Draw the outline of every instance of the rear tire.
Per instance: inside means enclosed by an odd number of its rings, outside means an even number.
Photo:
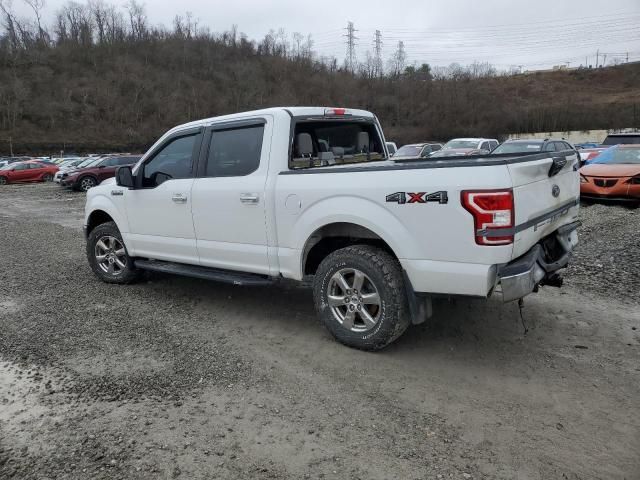
[[[401,267],[396,259],[383,249],[367,245],[356,245],[337,250],[326,257],[319,266],[314,278],[313,287],[315,304],[319,317],[330,332],[338,341],[348,346],[364,350],[380,350],[398,338],[406,330],[410,323],[410,319]]]
[[[94,273],[103,281],[107,283],[125,284],[132,283],[140,277],[140,271],[134,267],[133,259],[129,256],[117,226],[114,222],[108,222],[95,227],[88,236],[86,247],[86,252],[89,264]]]

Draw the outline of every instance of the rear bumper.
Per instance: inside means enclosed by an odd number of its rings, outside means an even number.
[[[578,244],[577,231],[580,222],[574,222],[560,228],[550,236],[555,238],[557,252],[554,258],[550,258],[542,243],[535,244],[526,254],[515,260],[498,268],[497,275],[497,280],[502,291],[503,301],[507,302],[521,298],[535,291],[538,285],[554,277],[557,271],[567,266],[574,248]]]

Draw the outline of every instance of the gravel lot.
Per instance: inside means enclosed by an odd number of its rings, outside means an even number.
[[[0,478],[120,479],[196,478],[457,479],[501,478],[546,479],[640,479],[640,210],[598,205],[582,208],[581,245],[561,290],[546,288],[526,300],[524,314],[531,331],[524,337],[516,305],[471,300],[437,303],[434,320],[413,329],[389,348],[376,354],[351,350],[334,342],[315,318],[310,291],[300,287],[243,288],[157,274],[132,286],[105,285],[96,279],[86,263],[81,228],[84,196],[49,185],[4,186],[0,195]]]

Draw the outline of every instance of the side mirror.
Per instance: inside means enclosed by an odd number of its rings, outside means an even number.
[[[115,178],[116,176],[116,184],[119,186],[129,188],[134,188],[135,186],[134,178],[132,172],[131,166],[120,166],[116,171]]]

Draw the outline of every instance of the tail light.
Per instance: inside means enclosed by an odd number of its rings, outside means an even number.
[[[347,114],[347,110],[344,108],[329,108],[324,111],[325,116],[343,116]]]
[[[513,230],[515,214],[512,189],[504,190],[461,191],[461,200],[463,207],[473,215],[475,240],[478,245],[503,245],[512,244],[514,240]]]

